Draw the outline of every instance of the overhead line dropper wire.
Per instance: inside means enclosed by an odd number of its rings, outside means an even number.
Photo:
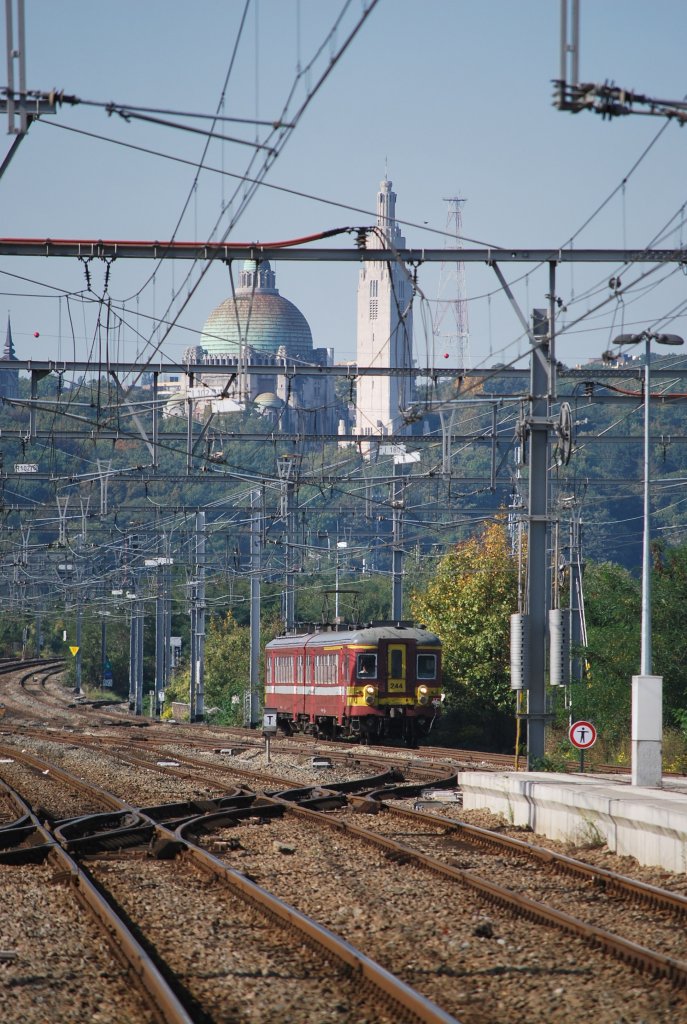
[[[273,162],[277,159],[304,113],[351,43],[364,23],[380,0],[370,0],[369,5],[364,9],[357,22],[336,53],[332,55],[325,70],[307,95],[293,120],[295,128],[286,133],[282,132],[272,155],[265,158],[261,172],[263,178],[268,172]],[[174,324],[187,305],[212,264],[211,259],[202,267],[197,280],[182,302],[174,318]],[[239,209],[221,239],[223,243],[233,226],[254,195],[258,185],[256,184],[247,191]],[[171,326],[157,344],[138,375],[130,386],[129,390],[134,387],[141,375],[147,368],[170,332]]]
[[[272,183],[235,172],[231,172],[205,164],[202,170],[235,179],[241,182],[280,192],[361,215],[374,219],[376,215],[375,211]],[[136,151],[163,159],[197,168],[196,162],[156,150],[70,126],[42,120],[42,124]],[[456,238],[453,234],[442,229],[431,228],[424,224],[398,219],[397,222],[404,227],[416,228],[425,232],[447,238]],[[496,243],[461,235],[461,240],[475,245],[498,250],[504,247]]]

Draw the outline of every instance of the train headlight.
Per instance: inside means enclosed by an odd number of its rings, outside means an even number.
[[[425,705],[428,703],[429,697],[429,691],[427,685],[420,685],[418,688],[418,700],[420,704]]]
[[[365,703],[372,706],[375,702],[376,691],[374,686],[368,684],[364,687]]]

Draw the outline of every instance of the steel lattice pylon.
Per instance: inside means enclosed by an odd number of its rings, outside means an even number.
[[[469,328],[464,262],[441,262],[433,325],[435,366],[444,363],[448,366],[470,367]],[[452,237],[447,241],[446,248],[463,249],[462,228],[462,206],[466,200],[457,196],[443,199],[448,203],[446,230]]]

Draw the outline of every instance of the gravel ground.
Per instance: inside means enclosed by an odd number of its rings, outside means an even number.
[[[441,881],[427,871],[408,864],[393,866],[384,854],[355,839],[321,828],[312,828],[288,815],[286,819],[218,831],[217,838],[240,843],[242,848],[222,854],[228,862],[277,895],[328,926],[467,1024],[523,1024],[584,1024],[682,1024],[687,1021],[687,998],[664,982],[653,981],[596,952],[576,938],[511,917],[485,903],[472,891]]]
[[[129,980],[97,926],[77,903],[73,890],[52,880],[56,870],[48,865],[12,866],[0,865],[0,987],[2,991],[0,1019],[7,1024],[146,1024],[154,1019],[132,991]]]
[[[376,1007],[362,990],[358,979],[352,978],[309,948],[216,880],[203,877],[181,861],[129,860],[90,860],[88,868],[115,897],[216,1024],[326,1024],[395,1024],[395,1018]]]
[[[15,760],[12,764],[0,763],[0,778],[15,789],[32,808],[38,817],[56,820],[105,811],[109,808],[97,798],[68,788],[63,782],[50,778],[49,769],[46,775]]]
[[[501,816],[482,809],[476,810],[458,810],[453,806],[449,806],[437,804],[436,809],[432,807],[431,812],[452,818],[508,836],[542,847],[560,852],[577,859],[680,894],[687,897],[687,875],[674,873],[655,867],[644,867],[631,857],[619,857],[605,846],[581,846],[554,841],[525,828],[512,826]],[[409,801],[399,801],[399,806],[413,808],[414,800]]]
[[[17,746],[58,765],[76,776],[101,787],[126,802],[136,806],[143,806],[179,800],[210,797],[222,795],[223,791],[211,783],[206,784],[201,780],[190,782],[156,771],[126,765],[103,749],[86,748],[41,740],[30,737],[21,737]],[[3,771],[11,766],[0,764],[0,776],[13,784]],[[31,792],[41,798],[39,790],[31,788]],[[17,784],[15,788],[22,792],[22,787]],[[34,778],[40,780],[40,774]],[[31,796],[32,801],[37,797]]]
[[[639,945],[646,945],[663,954],[681,960],[687,960],[687,939],[681,915],[638,903],[613,891],[607,892],[592,881],[586,882],[575,876],[553,871],[547,865],[505,849],[482,847],[456,836],[444,836],[442,821],[435,826],[419,818],[414,820],[394,814],[392,810],[374,815],[352,815],[350,807],[329,813],[328,817],[347,821],[374,834],[386,836],[428,855],[452,867],[473,872],[517,893],[562,911],[599,928],[610,931]]]

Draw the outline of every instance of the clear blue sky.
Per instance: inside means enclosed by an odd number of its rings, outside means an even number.
[[[465,196],[463,233],[484,243],[522,248],[563,245],[623,179],[663,125],[662,119],[635,116],[604,123],[598,115],[559,113],[551,105],[551,79],[558,75],[559,5],[556,0],[382,0],[310,106],[268,175],[267,182],[371,211],[386,166],[398,195],[398,217],[439,230],[446,226],[445,195]],[[112,5],[72,0],[63,4],[27,4],[27,84],[30,89],[58,88],[86,99],[214,114],[234,47],[243,1],[120,0]],[[3,236],[168,239],[174,230],[193,180],[193,168],[71,133],[59,124],[197,161],[205,141],[196,135],[124,120],[81,105],[34,124],[0,183]],[[180,305],[172,296],[182,283],[186,266],[162,267],[136,300],[130,298],[147,282],[153,263],[120,261],[111,268],[110,295],[117,302],[128,298],[125,326],[109,333],[97,328],[98,303],[58,302],[59,289],[77,292],[85,287],[84,268],[75,261],[6,258],[0,261],[0,324],[9,310],[19,358],[96,357],[133,358],[139,346],[133,329],[148,337],[153,318]],[[685,94],[684,45],[687,38],[687,7],[682,0],[624,0],[619,5],[582,0],[581,79],[610,80],[658,97],[680,99]],[[340,0],[252,0],[226,97],[224,114],[272,119],[279,116],[299,62],[305,66],[343,5]],[[687,130],[671,123],[624,187],[576,239],[576,247],[645,247],[686,201]],[[278,288],[306,314],[317,346],[332,345],[339,360],[355,357],[356,266],[276,263]],[[622,308],[613,301],[561,340],[558,357],[571,365],[602,352],[616,333],[655,324],[685,298],[685,276],[660,270]],[[372,220],[358,213],[261,187],[229,236],[234,241],[271,241]],[[489,268],[469,264],[465,272],[470,314],[470,357],[474,367],[509,360],[526,350],[517,321]],[[229,222],[220,212],[235,188],[234,179],[203,171],[177,236],[181,241],[222,237]],[[171,360],[196,341],[206,316],[231,292],[226,268],[217,264],[202,279],[161,351]],[[561,269],[557,292],[570,306],[568,320],[606,296],[612,267]],[[214,141],[206,162],[239,175],[248,164],[248,147]],[[546,305],[547,272],[538,270],[514,287],[523,309]],[[407,227],[406,238],[414,246],[442,244],[440,237],[418,227]],[[438,294],[437,269],[421,269],[419,282],[429,300]],[[416,349],[419,363],[425,363],[425,336],[419,309],[416,318]],[[362,10],[355,0],[337,36],[340,43]],[[92,264],[93,299],[103,292],[103,266]],[[687,335],[687,319],[682,315],[660,326]],[[687,234],[677,229],[659,244],[676,247]],[[601,288],[589,301],[579,297],[594,284]],[[512,280],[532,268],[506,268]],[[227,134],[253,131],[226,124]]]

